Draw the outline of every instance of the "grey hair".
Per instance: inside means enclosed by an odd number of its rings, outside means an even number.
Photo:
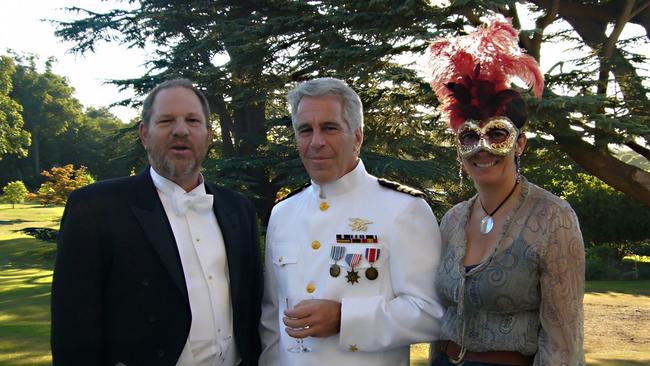
[[[343,117],[351,131],[355,131],[359,128],[363,129],[363,106],[358,94],[343,81],[332,77],[325,77],[305,81],[299,84],[287,94],[287,100],[291,107],[291,114],[292,124],[295,132],[297,129],[297,114],[298,106],[302,98],[306,96],[311,97],[317,97],[333,95],[341,97],[343,104]]]
[[[210,127],[210,113],[209,104],[205,96],[190,80],[180,78],[166,81],[158,85],[149,92],[143,103],[141,117],[145,126],[149,126],[152,113],[152,107],[156,97],[161,90],[180,87],[190,90],[197,96],[200,102],[207,126]]]

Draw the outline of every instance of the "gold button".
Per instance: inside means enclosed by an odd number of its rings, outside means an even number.
[[[316,287],[314,283],[309,283],[306,287],[306,291],[311,294],[312,293],[316,290]]]
[[[321,211],[326,211],[330,207],[328,203],[324,201],[322,202],[321,202],[319,207]]]
[[[312,241],[311,245],[312,249],[317,250],[319,249],[321,245],[319,241],[315,240],[313,241]]]
[[[349,350],[352,352],[356,352],[358,349],[356,344],[352,344],[349,346]]]

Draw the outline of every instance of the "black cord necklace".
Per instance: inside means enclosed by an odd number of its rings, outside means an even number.
[[[480,232],[483,234],[488,234],[492,230],[494,225],[494,221],[492,217],[505,203],[512,195],[517,187],[518,183],[516,180],[514,185],[510,192],[492,212],[488,213],[483,204],[480,198],[478,199],[482,209],[487,215],[480,222]]]

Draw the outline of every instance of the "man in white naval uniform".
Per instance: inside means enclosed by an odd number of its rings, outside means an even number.
[[[435,339],[442,309],[435,299],[434,283],[440,252],[440,236],[437,222],[430,208],[414,189],[379,179],[367,173],[358,155],[363,139],[362,105],[358,95],[342,81],[332,78],[320,78],[301,83],[288,96],[300,157],[311,179],[311,185],[283,200],[273,208],[267,231],[266,242],[265,291],[262,309],[261,333],[263,349],[259,365],[409,365],[409,344]],[[312,352],[296,353],[288,351],[296,342],[299,337]],[[305,299],[292,309],[286,309],[289,297]]]

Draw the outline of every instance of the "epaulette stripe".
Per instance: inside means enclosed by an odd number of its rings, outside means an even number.
[[[299,193],[311,185],[311,182],[310,182],[292,191],[284,197],[276,202],[277,203],[278,203],[291,197]]]
[[[378,178],[377,180],[379,184],[385,187],[404,193],[408,194],[412,196],[422,198],[426,198],[426,194],[414,188],[392,181],[381,178]]]

